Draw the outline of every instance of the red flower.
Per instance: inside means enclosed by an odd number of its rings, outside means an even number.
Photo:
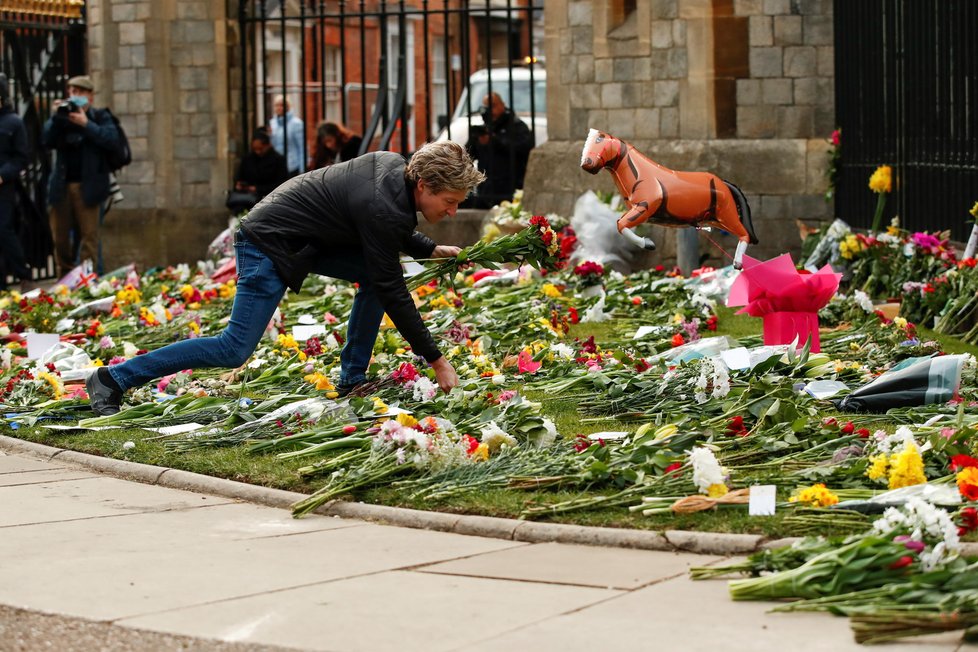
[[[475,438],[465,433],[462,438],[466,451],[468,455],[472,455],[479,446],[479,441]]]
[[[855,431],[859,436],[859,437],[864,439],[869,437],[871,433],[869,429],[865,428],[861,428]]]
[[[633,296],[631,302],[632,300],[633,305],[640,305],[644,302],[643,301],[642,297],[638,296]]]
[[[581,351],[584,353],[592,354],[597,352],[597,346],[593,335],[586,340],[581,344]],[[581,340],[576,340],[579,342]]]
[[[640,373],[645,371],[649,369],[651,365],[645,361],[645,359],[641,358],[634,362],[634,368]]]
[[[678,347],[684,345],[685,341],[681,333],[676,333],[672,338],[671,343],[673,347]]]
[[[588,449],[592,442],[583,434],[578,434],[575,439],[573,444],[575,451],[579,453],[584,451]]]
[[[568,307],[568,312],[570,316],[570,320],[572,324],[577,324],[580,322],[580,318],[578,312],[576,308],[572,306]]]
[[[835,418],[829,417],[822,420],[823,427],[831,428],[837,426],[837,422]]]
[[[663,474],[667,474],[675,472],[679,470],[682,466],[681,462],[676,461],[669,465],[663,470]]]
[[[851,434],[855,431],[855,427],[853,422],[849,421],[842,425],[840,429],[842,433],[847,435]]]
[[[966,507],[959,512],[959,514],[961,521],[958,532],[960,537],[978,528],[978,510],[973,507]]]
[[[342,430],[343,434],[348,435],[355,433],[358,426],[351,424],[348,425],[344,426]]]
[[[715,315],[711,315],[707,320],[705,324],[706,329],[712,331],[716,331],[718,324],[718,317]]]
[[[978,459],[964,454],[956,454],[951,457],[951,470],[956,472],[964,468],[978,466]]]
[[[535,215],[530,218],[529,223],[530,224],[535,226],[539,226],[543,228],[549,228],[549,223],[545,217],[541,215]]]
[[[743,417],[739,415],[736,415],[727,422],[726,434],[730,436],[745,436],[749,434],[748,430],[744,425]]]
[[[891,564],[889,567],[890,570],[897,570],[903,568],[912,564],[914,560],[913,556],[905,555],[899,559]]]

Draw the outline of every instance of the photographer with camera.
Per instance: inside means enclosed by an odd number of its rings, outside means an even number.
[[[54,104],[55,112],[46,122],[43,129],[42,142],[45,147],[56,151],[57,157],[49,182],[48,200],[58,276],[66,275],[75,265],[75,244],[80,246],[81,259],[98,260],[99,242],[99,213],[101,205],[109,195],[110,171],[104,154],[118,147],[120,136],[108,111],[93,108],[94,84],[89,76],[77,76],[68,79],[68,97]],[[76,240],[72,241],[73,229]]]
[[[505,200],[511,199],[516,189],[522,188],[529,154],[533,146],[532,134],[527,125],[508,108],[499,94],[494,92],[484,97],[480,113],[484,124],[471,126],[467,149],[472,158],[478,160],[478,169],[486,174],[486,180],[478,188],[471,200],[471,206],[477,208],[489,208]]]

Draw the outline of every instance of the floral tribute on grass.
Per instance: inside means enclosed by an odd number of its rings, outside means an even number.
[[[480,501],[492,490],[508,496],[507,516],[572,520],[585,511],[601,511],[622,522],[645,517],[657,528],[698,509],[707,528],[714,512],[745,513],[751,485],[776,484],[781,533],[848,532],[864,528],[867,518],[850,506],[892,489],[958,489],[963,501],[978,497],[978,475],[965,460],[976,457],[976,361],[967,355],[950,399],[870,413],[840,414],[836,401],[912,358],[941,359],[942,346],[919,334],[912,321],[878,312],[871,296],[848,288],[819,311],[821,353],[802,343],[764,346],[759,330],[736,338],[723,334],[724,270],[700,270],[688,280],[662,267],[626,274],[587,263],[568,268],[560,264],[574,242],[547,219],[522,214],[517,222],[451,260],[436,262],[409,281],[421,314],[460,376],[460,386],[447,395],[438,390],[431,371],[392,327],[381,329],[368,373],[377,379],[346,398],[337,396],[339,357],[356,288],[324,278],[310,277],[301,294],[288,294],[251,359],[241,369],[189,369],[126,394],[124,411],[109,417],[90,418],[82,381],[86,374],[180,339],[217,335],[222,329],[236,288],[219,261],[168,268],[140,276],[129,268],[49,293],[44,300],[12,293],[0,297],[0,406],[7,433],[16,425],[39,438],[41,419],[148,430],[125,455],[138,455],[145,441],[162,441],[169,463],[177,465],[183,453],[234,447],[265,459],[298,462],[297,480],[311,495],[294,509],[301,516],[336,498],[362,499],[382,487],[415,506],[498,514]],[[945,244],[907,236],[917,269],[944,269]],[[50,327],[61,343],[38,360],[28,360],[25,331]],[[792,280],[807,285],[819,275],[797,273],[789,263]],[[820,383],[842,384],[836,395],[817,392]],[[147,429],[181,425],[187,432],[164,434]],[[601,282],[604,295],[584,292],[592,281]],[[954,284],[973,268],[955,266]],[[317,332],[305,340],[301,326]]]

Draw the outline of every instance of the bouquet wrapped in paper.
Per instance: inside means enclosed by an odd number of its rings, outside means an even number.
[[[743,270],[731,287],[727,306],[744,306],[739,312],[764,319],[764,341],[765,345],[790,344],[796,340],[800,345],[811,339],[811,351],[820,352],[817,311],[825,306],[838,289],[841,274],[833,272],[828,264],[814,273],[797,270],[789,254],[784,254],[768,261],[759,261],[745,255]]]

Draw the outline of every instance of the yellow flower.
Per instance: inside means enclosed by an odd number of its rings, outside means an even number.
[[[60,379],[49,372],[42,372],[37,375],[38,380],[43,380],[48,383],[52,390],[56,400],[60,400],[63,394],[64,388]]]
[[[418,421],[414,417],[409,414],[401,412],[396,416],[396,420],[402,427],[412,428],[418,425]]]
[[[489,456],[489,449],[488,445],[484,443],[480,443],[474,451],[472,452],[471,457],[473,460],[480,461],[486,461]]]
[[[546,296],[550,298],[558,298],[562,296],[561,292],[556,286],[551,283],[545,283],[541,288],[541,292]]]
[[[453,307],[453,304],[449,302],[444,294],[443,294],[429,301],[429,306],[431,309],[448,308]]]
[[[838,496],[826,488],[825,483],[818,483],[809,487],[801,489],[788,500],[791,502],[799,502],[812,507],[825,507],[837,504],[839,501]]]
[[[909,442],[902,452],[891,456],[890,463],[891,467],[889,477],[889,490],[926,483],[927,479],[924,473],[924,467],[922,457],[916,445]]]
[[[325,374],[318,372],[304,376],[304,380],[314,385],[316,390],[321,391],[327,391],[326,398],[336,398],[338,395],[333,384]]]
[[[850,234],[839,243],[840,255],[846,259],[851,259],[861,252],[863,248],[862,244],[855,234]]]
[[[200,326],[195,322],[190,322],[188,326],[190,330],[199,335],[201,331],[200,330]]]
[[[892,186],[892,170],[890,166],[886,165],[881,165],[872,175],[869,182],[869,187],[873,192],[880,193],[887,193],[891,192]]]
[[[286,334],[280,334],[277,338],[277,345],[283,348],[298,349],[298,344],[292,335]]]
[[[962,496],[968,499],[973,490],[974,486],[978,485],[978,467],[971,466],[966,467],[956,474],[956,481],[960,492]]]
[[[870,465],[866,472],[867,477],[872,480],[886,479],[889,469],[889,461],[886,455],[879,455],[870,457]]]
[[[713,498],[718,498],[723,496],[727,494],[729,490],[724,483],[716,483],[710,485],[707,489],[707,493],[708,497]]]
[[[236,285],[233,279],[222,285],[218,288],[218,293],[220,297],[225,299],[234,297],[236,292]]]
[[[977,219],[978,219],[978,201],[976,201],[974,205],[968,213]]]
[[[902,329],[907,327],[908,322],[904,317],[896,316],[893,321],[895,326]]]
[[[379,397],[373,397],[374,409],[379,414],[383,414],[387,412],[389,408],[389,406],[383,402]]]
[[[886,230],[887,234],[893,236],[900,236],[900,231],[899,227],[893,225],[889,225]]]
[[[116,302],[122,305],[140,303],[141,301],[141,292],[128,283],[124,288],[125,289],[119,291],[116,295]]]

